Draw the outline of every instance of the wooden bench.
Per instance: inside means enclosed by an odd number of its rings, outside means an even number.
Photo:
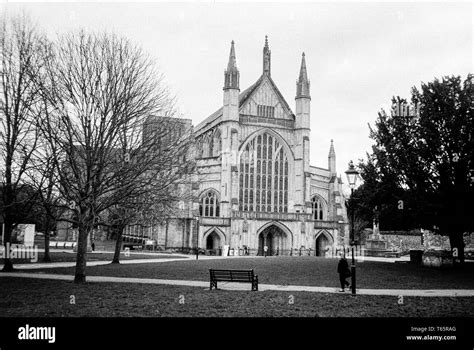
[[[137,243],[123,243],[122,248],[124,251],[127,247],[130,250],[137,250],[135,249],[143,250],[144,245]]]
[[[254,274],[254,270],[227,270],[209,269],[210,273],[210,291],[213,287],[217,289],[217,281],[236,282],[246,282],[251,283],[252,287],[252,291],[258,291],[258,276]]]

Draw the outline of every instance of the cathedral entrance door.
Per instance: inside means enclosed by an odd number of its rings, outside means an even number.
[[[219,255],[220,243],[220,238],[218,234],[214,231],[208,235],[206,239],[206,250],[208,250],[210,254],[215,255]]]
[[[258,255],[263,256],[264,254],[264,246],[266,245],[268,249],[267,254],[268,256],[277,255],[282,255],[285,248],[286,236],[285,232],[275,225],[271,225],[265,229],[259,234],[259,238]]]
[[[324,234],[320,234],[316,240],[316,255],[319,256],[325,256],[327,246],[329,245],[329,241],[325,235]]]

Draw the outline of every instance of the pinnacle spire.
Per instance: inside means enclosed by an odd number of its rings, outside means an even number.
[[[236,58],[234,45],[234,41],[232,40],[231,44],[231,48],[229,56],[228,66],[227,69],[228,71],[232,70],[237,69],[236,62]]]
[[[269,48],[268,40],[268,36],[265,36],[265,45],[263,51],[263,74],[270,75],[271,73],[271,52]]]
[[[333,141],[333,139],[331,139],[331,143],[329,153],[329,157],[335,156],[335,151]]]
[[[237,68],[236,59],[235,49],[234,45],[234,41],[232,39],[227,69],[225,71],[225,76],[224,89],[239,89],[239,82],[240,74]]]
[[[310,83],[308,79],[307,72],[305,57],[305,53],[303,51],[302,56],[300,71],[299,77],[297,81],[297,89],[296,98],[307,97],[305,98],[310,98]]]
[[[308,81],[307,74],[306,64],[305,59],[305,54],[303,51],[302,56],[302,60],[301,64],[299,77],[299,81]]]
[[[332,174],[336,173],[336,156],[333,141],[331,138],[331,143],[328,158],[328,165],[329,169]]]

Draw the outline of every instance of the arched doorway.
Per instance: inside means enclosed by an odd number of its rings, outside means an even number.
[[[268,246],[267,255],[268,256],[282,255],[287,254],[287,235],[282,229],[275,225],[271,225],[263,230],[259,235],[258,255],[264,256],[264,246]]]
[[[326,252],[330,245],[330,241],[326,236],[326,235],[322,233],[317,236],[315,244],[315,248],[316,256],[326,256]]]
[[[221,245],[221,240],[218,234],[214,231],[207,236],[206,241],[206,250],[208,250],[210,254],[217,255],[221,254],[219,253]]]

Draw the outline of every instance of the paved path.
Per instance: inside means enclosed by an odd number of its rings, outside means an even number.
[[[129,259],[127,260],[123,259],[119,262],[122,264],[134,264],[157,263],[161,263],[177,261],[191,260],[195,260],[195,255],[183,254],[171,254],[149,253],[132,253],[135,254],[151,255],[164,257],[165,256],[170,258],[159,258],[155,259],[151,258],[141,259]],[[50,263],[38,263],[14,264],[14,268],[27,270],[38,269],[71,267],[73,267],[77,264],[74,262],[52,262]],[[280,258],[270,256],[265,258],[261,256],[215,256],[199,255],[199,260],[233,259],[267,259]],[[410,257],[393,258],[371,257],[356,257],[357,263],[362,263],[365,261],[375,261],[392,263],[397,262],[408,262]],[[89,260],[87,262],[87,266],[93,266],[106,265],[112,262],[109,260],[103,260],[99,261]],[[114,252],[102,251],[98,251],[88,253],[89,257],[93,257],[95,253],[112,253]],[[73,254],[77,254],[73,252],[65,250],[51,250],[51,252],[67,252]],[[0,264],[0,269],[3,268],[3,264]]]
[[[36,263],[18,264],[14,264],[14,268],[17,269],[27,270],[40,269],[55,268],[72,267],[76,266],[76,262],[53,262],[49,263]],[[162,263],[167,262],[188,260],[190,258],[186,256],[180,256],[182,257],[168,258],[163,258],[155,259],[151,258],[143,259],[131,259],[127,260],[123,259],[120,260],[120,264],[132,264],[155,263]],[[110,259],[105,261],[87,261],[87,266],[93,266],[106,265],[111,264]],[[4,266],[0,265],[0,269]]]
[[[170,258],[157,258],[127,259],[129,260],[121,259],[119,264],[136,264],[157,263],[161,263],[177,261],[195,260],[195,255],[177,254],[169,255],[171,254],[163,254],[155,253],[154,256],[165,256]],[[76,262],[53,262],[49,263],[36,263],[14,264],[14,268],[27,270],[40,269],[55,268],[72,267],[76,266]],[[249,258],[259,258],[263,259],[265,257],[247,256],[212,256],[200,255],[199,260],[233,259],[242,258],[242,259]],[[87,266],[95,266],[111,264],[111,260],[99,260],[101,261],[87,260]],[[94,256],[89,254],[95,253],[88,253],[89,258]],[[3,264],[0,264],[0,271],[3,267]],[[268,257],[269,260],[272,257]]]
[[[191,261],[195,260],[195,255],[181,254],[165,254],[155,253],[152,255],[159,256],[167,258],[157,258],[127,259],[129,260],[121,259],[119,264],[135,264],[158,263],[189,260]],[[72,267],[77,266],[75,261],[73,262],[61,262],[41,263],[41,262],[21,264],[13,264],[16,269],[28,270],[39,269],[55,268]],[[199,260],[237,259],[250,259],[254,258],[261,259],[271,259],[276,257],[248,256],[223,256],[199,255]],[[111,260],[87,260],[87,266],[93,266],[106,265],[111,263]],[[88,253],[89,258],[93,258],[93,253]],[[0,271],[3,267],[3,264],[0,264]]]
[[[458,289],[443,289],[421,290],[395,289],[358,289],[356,294],[363,295],[374,295],[395,296],[393,297],[404,296],[437,297],[474,297],[474,290]],[[205,281],[175,280],[155,279],[101,276],[87,276],[87,282],[94,282],[125,283],[137,283],[167,285],[199,287],[209,289],[209,282]],[[328,293],[333,293],[342,294],[338,288],[328,287],[307,286],[285,285],[259,284],[259,291],[307,292]],[[0,273],[0,277],[13,277],[72,281],[74,277],[70,275],[49,274],[37,273],[25,273],[14,272],[10,273]],[[219,289],[226,290],[250,290],[249,284],[218,282]],[[347,290],[345,294],[351,294]]]

